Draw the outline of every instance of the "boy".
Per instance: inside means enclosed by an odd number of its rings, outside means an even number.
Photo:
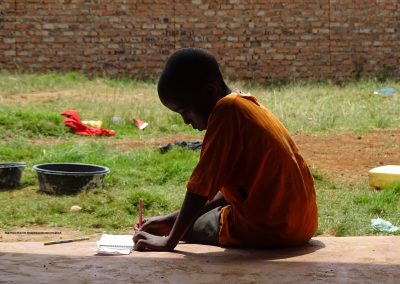
[[[180,114],[186,123],[201,131],[206,130],[199,161],[193,172],[187,185],[187,191],[180,211],[167,215],[147,219],[134,235],[135,250],[172,251],[181,239],[187,242],[224,246],[263,247],[300,245],[308,242],[317,229],[317,210],[313,178],[297,147],[286,129],[272,113],[258,103],[254,97],[232,92],[224,81],[215,58],[204,50],[189,48],[178,50],[169,58],[159,80],[158,87],[159,97],[164,106]]]

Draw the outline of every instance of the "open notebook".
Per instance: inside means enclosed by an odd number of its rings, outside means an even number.
[[[132,235],[117,235],[103,234],[100,239],[97,243],[97,251],[99,254],[112,255],[124,254],[128,254],[132,251],[134,246],[133,237]]]

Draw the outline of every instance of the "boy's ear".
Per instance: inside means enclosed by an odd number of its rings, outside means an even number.
[[[219,97],[219,90],[217,85],[212,83],[210,83],[205,86],[203,90],[204,92],[203,96],[204,95],[212,100],[218,99]]]

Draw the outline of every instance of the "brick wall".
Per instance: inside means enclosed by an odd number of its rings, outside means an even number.
[[[290,0],[282,1],[240,0],[218,1],[194,0],[190,1],[132,0],[0,0],[0,69],[40,71],[53,70],[78,70],[87,74],[128,76],[147,75],[158,75],[168,55],[175,49],[192,46],[208,49],[216,55],[226,77],[262,81],[290,78],[323,78],[344,79],[371,74],[389,73],[400,76],[400,4],[398,0],[385,1],[357,0]]]

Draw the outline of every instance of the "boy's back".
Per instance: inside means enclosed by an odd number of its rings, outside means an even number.
[[[313,235],[317,227],[317,210],[313,179],[309,170],[287,130],[271,112],[258,104],[254,97],[231,94],[219,100],[209,117],[207,131],[204,139],[200,160],[188,183],[188,191],[199,195],[206,196],[211,200],[218,191],[222,192],[225,198],[230,204],[222,209],[220,220],[220,228],[219,241],[222,246],[234,245],[255,246],[296,245],[307,242]]]

